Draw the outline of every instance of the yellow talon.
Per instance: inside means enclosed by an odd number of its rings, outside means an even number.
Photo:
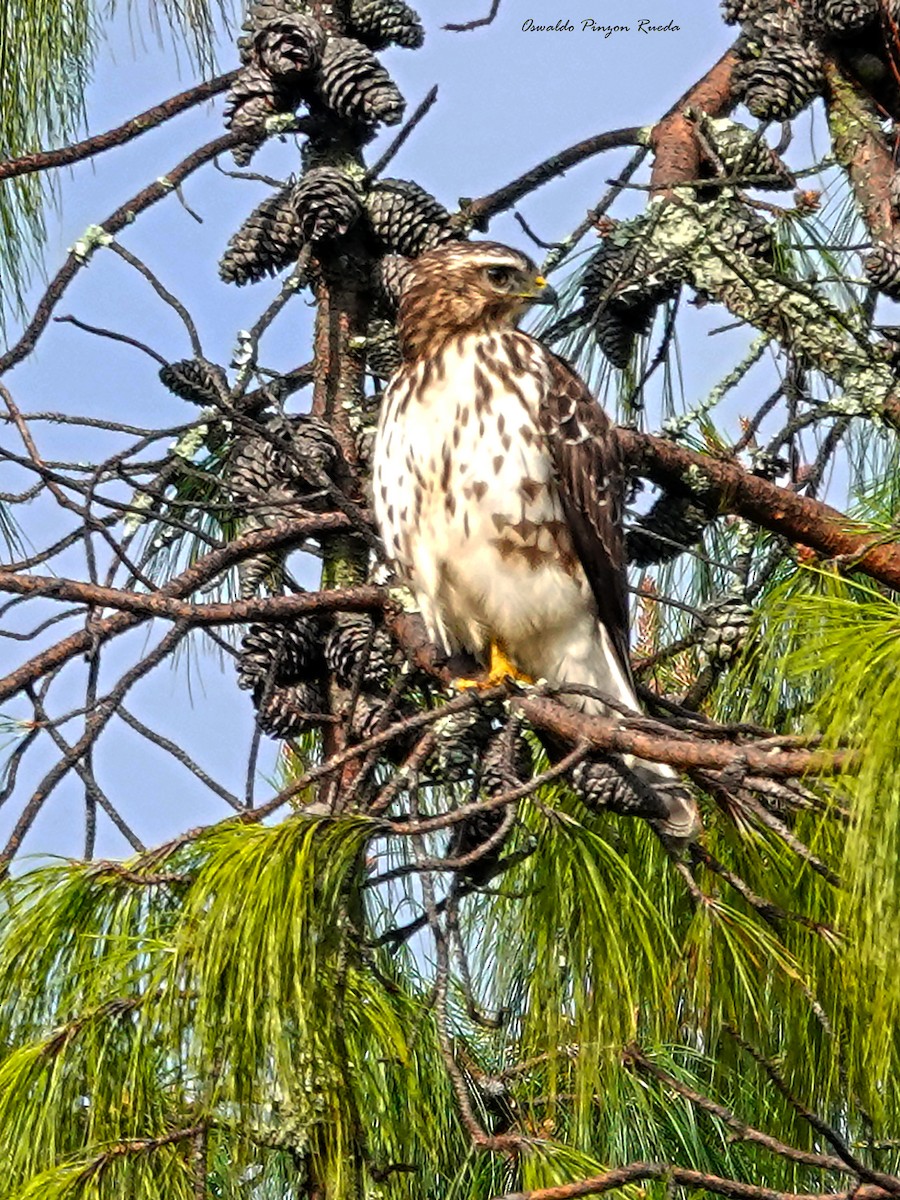
[[[499,643],[491,641],[490,666],[485,674],[475,679],[460,678],[454,681],[454,686],[459,689],[473,689],[486,690],[510,680],[527,685],[531,685],[535,682],[533,678],[521,672],[509,658]]]

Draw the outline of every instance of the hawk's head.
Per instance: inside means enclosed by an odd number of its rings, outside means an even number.
[[[533,303],[556,304],[556,294],[525,254],[497,243],[449,243],[426,252],[412,262],[399,304],[398,327],[404,359],[413,360],[432,352],[451,337],[470,332],[486,332],[515,325],[525,310]]]

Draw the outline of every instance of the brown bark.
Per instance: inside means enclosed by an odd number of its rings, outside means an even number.
[[[606,1172],[601,1175],[571,1183],[523,1192],[507,1193],[496,1200],[575,1200],[580,1197],[601,1194],[640,1180],[662,1180],[672,1185],[709,1192],[727,1197],[731,1200],[883,1200],[891,1193],[870,1185],[843,1192],[800,1193],[782,1192],[675,1166],[667,1163],[632,1163]]]
[[[229,567],[259,552],[289,545],[331,529],[345,529],[350,524],[342,514],[325,514],[321,516],[286,522],[278,529],[249,532],[231,543],[206,554],[160,589],[159,596],[183,597],[191,594]],[[78,655],[91,649],[147,619],[147,614],[120,612],[114,615],[91,623],[90,627],[76,632],[26,661],[0,681],[0,701],[10,697]]]
[[[333,590],[214,603],[194,604],[159,593],[146,594],[55,577],[24,575],[0,571],[0,591],[79,603],[99,608],[111,608],[148,617],[158,617],[206,626],[260,621],[280,622],[303,614],[337,611],[368,611],[382,608],[385,598],[384,590],[375,586],[350,587]]]
[[[625,460],[633,471],[676,493],[701,491],[690,477],[697,473],[708,485],[702,492],[703,500],[718,507],[720,511],[740,515],[796,544],[808,546],[827,559],[840,558],[844,566],[851,567],[894,589],[900,588],[900,534],[894,537],[870,530],[829,505],[800,495],[751,474],[735,463],[690,451],[663,438],[619,427],[617,435]]]
[[[702,739],[670,738],[633,729],[625,729],[616,721],[604,717],[588,716],[552,699],[536,696],[525,695],[512,701],[512,706],[520,711],[534,727],[564,739],[568,745],[586,741],[592,748],[608,753],[635,755],[656,762],[666,763],[682,771],[702,768],[720,770],[744,764],[749,771],[776,778],[796,778],[805,774],[830,775],[851,769],[856,759],[851,752],[758,749],[752,745]]]
[[[689,107],[702,111],[713,117],[721,117],[730,112],[735,103],[732,93],[731,79],[738,60],[733,49],[729,49],[700,80],[673,105],[666,116],[653,127],[650,140],[655,157],[651,177],[651,193],[664,192],[683,183],[697,181],[700,169],[700,154],[693,123],[684,116],[685,109]]]

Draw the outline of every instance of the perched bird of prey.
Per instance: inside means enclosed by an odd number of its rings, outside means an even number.
[[[555,294],[527,256],[494,242],[444,244],[414,259],[399,303],[398,325],[402,362],[386,388],[374,448],[373,477],[375,511],[388,555],[416,597],[430,635],[448,654],[464,648],[485,664],[484,686],[505,678],[594,687],[633,711],[640,711],[631,676],[622,512],[622,475],[610,424],[570,365],[518,328],[517,321],[531,304],[556,302]],[[629,766],[666,799],[664,833],[688,841],[701,829],[696,806],[671,767],[632,759]],[[608,712],[597,699],[573,697],[586,712]]]

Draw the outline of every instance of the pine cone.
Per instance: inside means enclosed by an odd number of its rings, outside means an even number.
[[[602,351],[611,364],[618,369],[625,369],[629,365],[637,336],[645,334],[649,329],[653,313],[636,329],[631,320],[625,320],[612,310],[597,312],[593,322],[593,330],[595,338]]]
[[[725,244],[743,253],[746,257],[773,265],[775,260],[775,248],[772,226],[747,205],[736,200],[730,204],[715,204],[710,214],[709,227],[710,234],[717,234]]]
[[[386,699],[383,694],[377,695],[363,691],[356,698],[353,706],[349,729],[354,741],[361,741],[371,737],[379,731],[379,726],[386,711]],[[394,758],[389,750],[379,751],[389,758]],[[399,714],[394,714],[390,720],[397,720]]]
[[[278,272],[296,260],[302,247],[303,237],[293,200],[294,186],[292,182],[265,200],[255,209],[231,238],[219,265],[219,276],[226,282],[232,282],[240,286]]]
[[[657,262],[639,245],[637,233],[626,245],[620,245],[610,239],[605,240],[589,260],[582,279],[582,293],[584,301],[590,305],[614,303],[617,311],[653,306],[673,296],[678,280],[674,264]]]
[[[163,384],[172,392],[181,398],[203,406],[216,406],[229,391],[226,375],[221,367],[201,358],[191,358],[167,364],[160,369],[159,376]]]
[[[770,4],[757,6],[744,23],[743,33],[748,41],[758,49],[766,50],[791,44],[800,43],[806,39],[807,31],[804,15],[799,5],[788,4]]]
[[[264,691],[254,696],[254,702],[258,707],[258,719],[261,729],[274,738],[289,739],[298,737],[304,732],[316,726],[327,711],[327,706],[324,695],[319,685],[314,682],[304,681],[293,684],[274,688],[267,695]]]
[[[281,16],[263,25],[252,39],[252,58],[276,81],[281,91],[282,111],[292,111],[299,102],[304,79],[319,67],[326,37],[320,25],[311,16]]]
[[[722,0],[721,7],[723,20],[726,24],[751,23],[755,18],[778,8],[781,0]]]
[[[284,625],[264,624],[252,624],[242,639],[238,662],[238,686],[245,690],[272,688],[308,680],[320,670],[322,662],[320,625],[313,617],[299,617]]]
[[[234,486],[239,477],[252,497],[265,498],[278,488],[287,488],[296,497],[302,497],[322,488],[324,476],[328,476],[340,456],[340,450],[328,423],[308,414],[285,415],[275,412],[264,419],[261,432],[245,435],[235,446],[231,479]]]
[[[242,437],[234,444],[226,471],[226,477],[237,511],[253,517],[255,528],[270,527],[281,516],[283,507],[297,500],[303,489],[298,489],[288,470],[284,455],[280,448],[263,435],[250,434]]]
[[[527,744],[520,734],[514,734],[510,743],[510,731],[508,727],[491,736],[481,762],[481,788],[486,797],[497,796],[516,787],[530,776],[531,755]],[[454,826],[447,852],[447,858],[461,858],[482,846],[499,831],[505,820],[506,812],[503,807],[476,813]],[[474,886],[481,886],[494,875],[501,856],[502,842],[460,870],[460,877]]]
[[[424,31],[418,14],[402,0],[352,0],[349,15],[349,32],[373,51],[381,51],[391,44],[413,49],[420,48],[424,40]]]
[[[769,46],[760,57],[741,64],[734,72],[735,92],[754,116],[761,120],[789,120],[796,116],[820,94],[824,82],[822,54],[817,47],[796,42],[786,42]]]
[[[498,795],[517,786],[529,777],[531,768],[531,754],[527,743],[521,734],[516,733],[511,737],[508,727],[493,735],[481,760],[481,787],[490,796]]]
[[[373,619],[363,614],[340,614],[326,637],[324,647],[324,659],[327,669],[332,672],[341,685],[350,687],[361,661],[365,658],[362,670],[362,684],[369,690],[383,688],[389,681],[394,670],[395,650],[390,636],[382,626],[373,627]]]
[[[328,474],[337,460],[339,450],[329,427],[322,421],[306,415],[288,417],[275,413],[267,418],[260,433],[244,435],[234,445],[226,473],[237,511],[243,514],[242,530],[273,527],[299,503],[309,505],[328,482]],[[243,560],[238,569],[241,598],[252,597],[267,577],[274,576],[277,585],[283,554],[279,552],[259,555]]]
[[[400,367],[402,360],[400,347],[394,323],[386,319],[374,318],[369,320],[366,342],[366,368],[379,379],[386,380]]]
[[[738,657],[746,643],[754,611],[741,596],[732,595],[716,601],[706,606],[703,615],[706,627],[702,642],[702,648],[711,662],[724,665]]]
[[[604,312],[613,312],[636,333],[644,334],[648,332],[657,301],[642,294],[640,285],[636,280],[640,273],[639,262],[642,256],[630,247],[621,247],[605,241],[588,262],[582,281],[582,298],[587,305],[596,310],[598,315]]]
[[[900,251],[890,245],[882,243],[876,245],[864,260],[864,269],[872,285],[880,292],[892,299],[900,299]]]
[[[607,759],[587,759],[573,768],[570,778],[579,797],[588,808],[595,811],[609,811],[623,815],[659,820],[665,819],[668,815],[668,808],[656,791],[645,783],[618,758],[614,756]]]
[[[748,19],[751,15],[753,10],[752,0],[721,0],[721,12],[724,23],[731,25],[741,23]]]
[[[491,732],[491,718],[483,706],[448,715],[438,720],[433,727],[438,743],[432,756],[426,764],[426,775],[438,782],[458,782],[471,777],[475,771]]]
[[[263,124],[268,117],[281,110],[281,95],[278,85],[268,72],[255,62],[251,62],[240,71],[226,97],[224,117],[226,128],[249,131],[247,141],[232,149],[232,155],[238,166],[247,166],[255,152],[265,139],[265,130]]]
[[[604,353],[614,366],[624,369],[629,363],[635,339],[648,333],[658,304],[673,295],[677,287],[669,269],[658,270],[635,241],[625,247],[608,240],[603,243],[589,261],[582,280],[582,299],[593,311],[592,322],[595,336]]]
[[[310,489],[318,490],[322,487],[323,477],[331,477],[343,453],[327,421],[308,414],[296,414],[282,419],[283,438],[285,442],[287,462],[286,469],[290,478],[308,493]]]
[[[285,472],[278,449],[262,436],[248,435],[235,442],[226,471],[226,477],[236,510],[241,517],[241,530],[246,531],[273,527],[298,500],[296,490],[285,480]],[[283,554],[280,550],[250,556],[238,564],[239,591],[242,599],[248,599],[256,595],[264,583],[274,592],[280,589]]]
[[[249,35],[238,40],[243,66],[227,97],[225,113],[226,127],[254,129],[247,142],[233,150],[233,156],[238,165],[246,165],[265,138],[265,130],[261,127],[266,118],[276,113],[292,113],[313,88],[313,77],[320,63],[326,39],[321,26],[300,7],[287,3],[272,3],[264,1],[252,5],[244,26]]]
[[[386,71],[367,48],[353,38],[332,37],[327,40],[322,59],[319,83],[319,93],[326,107],[341,119],[371,128],[380,122],[389,125],[397,124],[402,118],[405,105],[402,96]]]
[[[830,34],[858,33],[875,23],[879,16],[880,8],[877,0],[813,0],[812,10],[813,19]]]
[[[402,291],[409,274],[411,264],[409,258],[396,254],[388,254],[381,258],[378,264],[375,285],[379,300],[384,308],[389,312],[396,312]]]
[[[701,131],[712,151],[721,163],[726,175],[737,183],[752,181],[753,186],[773,190],[789,190],[795,186],[796,181],[785,163],[758,135],[746,127],[728,119],[714,120],[702,117],[698,123]]]
[[[635,523],[626,533],[626,547],[629,562],[639,567],[660,564],[670,561],[699,542],[705,530],[715,516],[692,498],[684,496],[674,496],[664,493],[655,502],[648,512],[637,519]]]
[[[295,187],[292,199],[298,227],[304,241],[313,242],[342,236],[356,220],[361,210],[361,199],[356,185],[345,173],[336,168],[324,166],[310,169]]]
[[[306,3],[301,0],[255,0],[249,6],[241,28],[246,32],[236,42],[241,55],[242,62],[246,63],[253,57],[255,36],[272,23],[283,21],[293,23],[300,27],[315,23],[308,13]]]
[[[448,212],[430,193],[412,181],[383,179],[373,186],[366,199],[366,203],[372,228],[386,250],[410,257],[415,257],[424,251],[454,237]]]
[[[680,851],[703,831],[695,799],[687,787],[677,780],[663,782],[656,779],[652,786],[641,778],[638,770],[631,770],[617,755],[606,758],[585,760],[573,769],[570,777],[576,791],[587,808],[596,811],[607,811],[648,820],[663,842],[674,851]]]

